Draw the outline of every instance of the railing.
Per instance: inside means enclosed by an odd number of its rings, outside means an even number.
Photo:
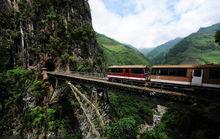
[[[71,74],[83,76],[95,78],[106,78],[106,74],[102,73],[95,73],[81,72],[71,72]]]

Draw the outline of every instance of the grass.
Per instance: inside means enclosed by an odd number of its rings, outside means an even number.
[[[205,31],[204,29],[192,34],[185,38],[176,45],[170,49],[166,56],[165,55],[165,60],[161,63],[164,64],[207,64],[212,63],[219,64],[220,62],[220,47],[219,45],[215,43],[215,39],[214,37],[216,30],[213,30],[216,29],[220,29],[220,24],[218,24],[213,28],[213,26],[205,28]]]
[[[144,57],[144,55],[139,52],[139,51],[134,48],[128,46],[124,44],[118,42],[101,34],[97,34],[97,38],[98,42],[103,50],[104,56],[106,60],[108,65],[149,65],[150,67],[151,63],[148,59]]]

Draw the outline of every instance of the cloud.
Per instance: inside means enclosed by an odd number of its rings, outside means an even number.
[[[218,0],[155,0],[89,0],[93,21],[94,28],[97,32],[102,33],[119,41],[125,43],[130,44],[137,48],[154,47],[177,37],[183,37],[188,35],[196,31],[201,27],[209,26],[216,23],[220,22],[220,1]]]

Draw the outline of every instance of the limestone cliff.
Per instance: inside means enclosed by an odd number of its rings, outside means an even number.
[[[50,70],[62,70],[67,71],[71,70],[84,71],[102,71],[102,53],[96,41],[95,34],[92,26],[90,10],[87,0],[36,0],[1,0],[0,20],[1,33],[0,38],[1,47],[5,49],[8,54],[8,57],[4,64],[11,68],[14,65],[33,66],[37,68],[46,67]]]

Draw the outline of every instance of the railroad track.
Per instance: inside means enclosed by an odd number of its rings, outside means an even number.
[[[107,78],[94,77],[85,75],[75,74],[66,73],[52,72],[47,72],[48,75],[62,80],[71,80],[77,82],[81,82],[81,83],[97,85],[100,87],[104,87],[108,89],[119,89],[127,91],[131,91],[133,92],[140,93],[152,96],[159,96],[173,98],[179,100],[183,100],[196,101],[198,100],[207,102],[212,101],[219,101],[219,97],[207,95],[208,94],[203,94],[191,91],[177,90],[175,90],[160,88],[146,87],[133,85],[129,84],[125,84],[116,82],[111,82],[107,80]]]

